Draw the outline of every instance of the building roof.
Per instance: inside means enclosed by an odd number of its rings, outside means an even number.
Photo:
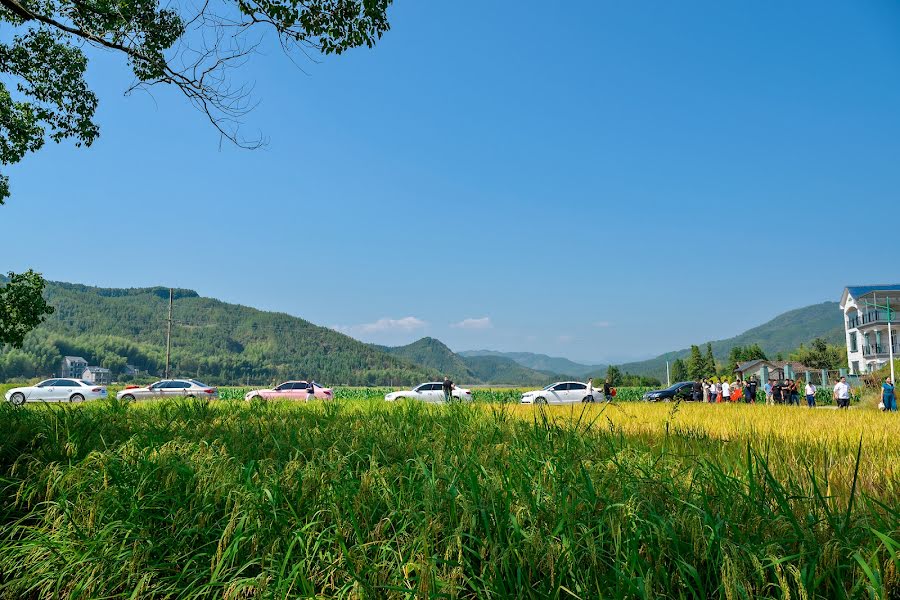
[[[743,372],[751,369],[761,363],[766,363],[770,365],[769,361],[762,359],[753,359],[755,360],[745,361],[737,364],[735,371],[739,371]]]
[[[111,371],[107,368],[104,368],[96,366],[89,366],[84,370],[88,371],[88,370],[95,373],[108,373]]]
[[[873,292],[881,292],[900,291],[900,284],[886,284],[882,285],[854,286],[847,286],[847,290],[850,296],[857,298]]]
[[[82,362],[87,363],[86,359],[82,357],[78,356],[66,356],[65,355],[64,360],[70,362]]]

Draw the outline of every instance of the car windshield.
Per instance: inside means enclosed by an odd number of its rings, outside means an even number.
[[[557,384],[555,383],[549,385],[542,389],[544,390],[541,391],[549,391],[553,389]]]
[[[194,385],[194,386],[206,388],[206,387],[210,387],[205,384],[195,380],[190,380],[188,381]]]
[[[80,383],[86,386],[89,386],[94,385],[90,382],[85,380],[79,380],[79,384]]]

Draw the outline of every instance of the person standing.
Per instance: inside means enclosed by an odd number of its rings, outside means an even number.
[[[756,397],[757,393],[757,387],[758,385],[755,379],[751,378],[747,384],[747,386],[745,389],[745,402],[755,404]]]
[[[773,386],[771,381],[767,380],[765,384],[764,388],[766,399],[766,405],[774,405],[774,393]]]
[[[806,383],[805,389],[805,393],[807,402],[809,408],[816,408],[815,395],[817,390],[815,385],[810,381]]]
[[[722,383],[722,401],[726,402],[731,400],[731,385],[726,378]]]
[[[703,388],[702,384],[700,380],[695,380],[692,385],[692,400],[697,402],[701,401],[703,392]]]
[[[710,389],[709,382],[704,378],[702,381],[702,388],[703,386],[702,393],[703,393],[702,400],[704,403],[708,403],[710,395]]]
[[[315,398],[315,384],[311,378],[307,383],[306,390],[306,403]]]
[[[799,392],[797,384],[795,380],[789,378],[788,382],[788,386],[789,400],[791,405],[799,406]]]
[[[846,377],[841,377],[838,383],[834,386],[833,393],[833,399],[836,401],[838,408],[849,408],[850,400],[850,388],[846,381]]]
[[[589,378],[586,384],[586,394],[585,398],[582,402],[591,402],[591,403],[595,402],[594,396],[593,379]]]
[[[882,402],[884,405],[884,411],[893,412],[897,412],[898,410],[895,389],[891,378],[889,377],[885,379],[882,388]]]
[[[605,402],[610,402],[612,398],[612,388],[609,377],[607,377],[604,382],[603,387],[603,396]]]
[[[452,392],[454,388],[454,383],[448,378],[450,377],[445,376],[442,386],[444,397],[445,402],[447,403],[451,402],[453,397]]]
[[[715,384],[715,392],[716,403],[722,403],[723,399],[723,390],[721,381]]]

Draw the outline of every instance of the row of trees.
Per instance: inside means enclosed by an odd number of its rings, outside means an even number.
[[[736,346],[730,349],[727,363],[716,363],[712,351],[711,343],[707,343],[706,350],[703,354],[698,346],[692,344],[689,357],[685,360],[677,359],[672,364],[671,375],[672,381],[684,381],[718,377],[731,377],[736,366],[741,363],[754,360],[770,360],[763,349],[756,343],[745,346]],[[828,344],[823,338],[816,338],[808,346],[801,344],[798,349],[788,354],[788,361],[799,363],[813,369],[837,370],[847,364],[846,348]],[[775,361],[782,361],[784,356],[780,353],[775,356]]]
[[[612,365],[607,368],[606,376],[610,381],[610,385],[621,387],[655,387],[662,384],[657,378],[631,374],[627,372],[623,372],[616,366]]]

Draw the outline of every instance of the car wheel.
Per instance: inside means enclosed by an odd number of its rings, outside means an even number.
[[[84,400],[84,396],[80,394],[73,394],[69,399],[70,402],[83,402]]]
[[[251,402],[257,402],[257,403],[265,401],[264,400],[264,398],[259,395],[255,395],[251,398]]]
[[[581,401],[584,403],[593,403],[594,401],[594,399],[592,395],[588,395]]]
[[[127,394],[122,396],[121,400],[125,402],[132,402],[136,399],[135,398],[132,394]]]
[[[393,400],[396,402],[401,402],[407,400],[407,398],[402,396],[398,397],[397,397]]]
[[[547,399],[543,397],[539,397],[535,399],[535,404],[540,405],[546,405],[547,403]]]
[[[25,402],[25,397],[23,393],[18,392],[11,395],[10,399],[10,403],[15,406],[22,406]]]

